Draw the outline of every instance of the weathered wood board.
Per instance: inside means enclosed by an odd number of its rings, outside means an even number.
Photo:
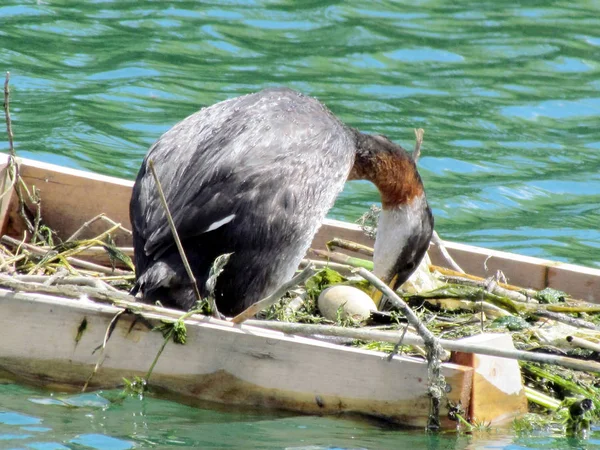
[[[335,345],[246,326],[235,326],[228,322],[194,318],[187,321],[188,341],[186,345],[169,344],[154,370],[151,381],[153,386],[185,397],[226,403],[273,407],[314,414],[356,413],[380,418],[400,424],[421,427],[425,425],[429,408],[427,392],[427,369],[422,361],[396,356],[389,363],[383,354]],[[83,386],[101,356],[97,349],[118,308],[82,300],[77,301],[35,294],[18,294],[0,289],[0,325],[5,332],[0,344],[0,369],[20,379],[53,386],[76,388]],[[102,213],[129,228],[128,210],[131,182],[22,159],[19,171],[25,182],[41,191],[44,221],[64,239],[94,217]],[[107,346],[100,369],[91,380],[90,388],[120,386],[123,377],[144,376],[163,341],[162,337],[129,314],[120,318]],[[474,366],[488,359],[481,357],[467,361],[463,365],[445,364],[443,370],[450,388],[448,401],[474,406],[472,418],[490,420],[510,414],[514,405],[508,401],[509,410],[498,408],[491,414],[486,408],[483,393],[491,384],[473,381]],[[323,248],[329,239],[339,237],[373,245],[356,225],[327,220],[314,239],[313,248]],[[23,225],[17,211],[16,196],[9,191],[0,200],[0,222],[3,232],[22,238]],[[518,266],[521,257],[495,252],[492,257]],[[447,243],[451,253],[464,254],[468,264],[469,246]],[[95,236],[107,228],[106,224],[96,223],[86,233],[87,237]],[[130,236],[121,233],[118,244],[130,245]],[[144,315],[156,324],[161,316],[151,312]],[[472,248],[476,258],[488,254],[486,250]],[[511,371],[511,380],[520,384],[518,372]],[[454,427],[442,410],[445,427]],[[85,329],[77,341],[77,333],[85,321]],[[494,379],[491,386],[502,385],[502,380]],[[435,263],[439,263],[434,248],[431,253]],[[592,284],[598,281],[591,268]],[[510,277],[511,264],[504,273]]]
[[[353,413],[375,417],[403,425],[422,427],[426,424],[429,407],[427,368],[423,361],[398,355],[389,362],[383,353],[340,346],[243,325],[236,326],[228,322],[206,318],[186,321],[187,341],[185,345],[169,343],[160,358],[151,377],[151,384],[167,391],[193,398],[231,404],[240,404],[280,408],[309,414],[330,414]],[[72,300],[38,294],[22,294],[0,289],[0,329],[4,330],[0,343],[0,367],[19,379],[53,387],[81,389],[102,354],[97,348],[102,344],[107,327],[119,308],[85,300]],[[145,376],[163,341],[162,333],[151,330],[133,315],[122,315],[107,344],[101,367],[90,382],[90,388],[110,388],[122,385],[122,377]],[[469,405],[473,369],[453,364],[443,364],[443,373],[451,390],[447,395],[451,402]],[[447,417],[445,407],[442,412],[443,427],[455,426]],[[144,314],[155,326],[161,316],[151,313]]]

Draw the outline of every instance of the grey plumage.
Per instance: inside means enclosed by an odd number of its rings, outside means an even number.
[[[165,213],[159,201],[155,184],[147,167],[148,159],[153,160],[181,239],[203,295],[208,269],[217,255],[234,252],[217,283],[217,303],[223,313],[232,314],[239,312],[291,277],[310,244],[312,238],[342,188],[354,161],[355,135],[319,102],[289,89],[277,88],[229,100],[203,109],[180,122],[162,136],[149,150],[137,178],[130,207],[133,229],[137,284],[147,298],[186,309],[193,306],[195,299],[165,218]],[[230,221],[211,231],[206,231],[214,224],[233,216]]]

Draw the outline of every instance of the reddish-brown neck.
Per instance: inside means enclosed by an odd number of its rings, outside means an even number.
[[[382,136],[373,136],[356,132],[356,155],[353,167],[347,179],[352,180],[363,179],[373,182],[380,192],[383,209],[391,209],[396,206],[411,203],[414,198],[423,195],[424,191],[421,179],[411,155],[401,147]]]

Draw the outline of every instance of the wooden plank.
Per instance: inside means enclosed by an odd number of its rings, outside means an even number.
[[[483,277],[494,276],[498,271],[502,271],[510,284],[538,290],[548,287],[564,291],[574,298],[596,303],[600,303],[600,269],[591,268],[494,250],[459,243],[444,241],[447,250],[460,266],[468,273]],[[429,253],[433,264],[445,266],[445,262],[438,248],[432,244]]]
[[[153,386],[191,398],[227,403],[281,408],[311,414],[357,413],[380,418],[404,425],[424,427],[429,410],[429,400],[427,392],[427,367],[423,361],[405,357],[395,357],[389,362],[383,353],[339,346],[253,327],[206,319],[207,321],[187,320],[187,341],[185,345],[168,344],[159,361],[150,380]],[[0,328],[4,331],[0,343],[0,368],[21,380],[57,387],[81,388],[100,355],[94,351],[102,342],[105,331],[118,308],[82,300],[70,300],[43,295],[21,294],[0,290]],[[111,388],[121,385],[123,377],[144,376],[163,341],[161,334],[152,330],[128,314],[120,319],[108,343],[103,364],[90,383],[93,388]],[[443,364],[443,373],[451,389],[447,397],[453,402],[469,403],[472,375],[472,369],[452,364]],[[445,408],[442,413],[443,426],[451,428],[456,425],[447,419]],[[78,343],[75,339],[84,319],[87,324]],[[145,314],[155,324],[161,316]]]
[[[99,214],[103,213],[126,228],[131,229],[128,208],[133,182],[73,169],[64,168],[49,164],[30,160],[20,159],[20,173],[27,186],[34,186],[39,189],[42,200],[42,215],[44,222],[64,239],[70,236],[86,222]],[[9,213],[7,233],[12,236],[20,236],[24,227],[17,213],[16,197],[14,198]],[[83,237],[94,237],[106,230],[109,226],[102,222],[96,222]],[[131,245],[130,237],[123,233],[115,233],[117,245]]]
[[[475,423],[490,423],[497,424],[505,422],[528,411],[528,405],[522,381],[519,364],[516,360],[477,354],[454,352],[451,361],[466,366],[473,367],[474,371],[471,401],[468,410],[471,421]],[[496,348],[515,350],[511,334],[496,334],[486,333],[461,339],[461,342],[466,342],[476,345],[484,345]]]

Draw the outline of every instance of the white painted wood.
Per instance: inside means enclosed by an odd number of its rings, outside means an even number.
[[[423,427],[428,415],[427,368],[422,361],[404,357],[395,357],[388,362],[385,354],[353,348],[349,348],[243,325],[237,325],[212,319],[210,323],[199,320],[186,321],[188,342],[184,345],[168,344],[150,379],[150,385],[192,398],[229,403],[275,407],[310,413],[356,413],[379,417],[401,424]],[[21,294],[0,289],[0,328],[4,337],[0,340],[0,368],[20,379],[53,386],[81,388],[100,356],[94,351],[102,342],[105,331],[118,308],[83,300],[72,300],[38,294]],[[104,362],[90,384],[91,388],[114,387],[122,384],[122,378],[145,374],[163,341],[161,333],[150,330],[132,315],[125,315],[119,320],[106,348]],[[443,373],[452,390],[448,395],[451,401],[468,404],[473,370],[452,364],[444,364]],[[154,325],[164,316],[154,313],[143,313]],[[79,342],[74,341],[84,317],[87,324]],[[452,427],[452,423],[444,419],[445,426]]]
[[[493,356],[468,353],[455,352],[452,357],[453,362],[474,368],[473,386],[469,411],[469,416],[473,421],[481,423],[502,423],[527,412],[528,406],[518,361]],[[515,350],[511,335],[506,333],[486,333],[461,339],[461,342],[509,350]]]

